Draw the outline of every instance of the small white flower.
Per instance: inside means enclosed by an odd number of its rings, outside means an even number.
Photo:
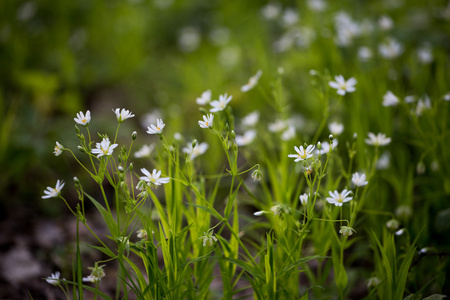
[[[372,277],[368,279],[367,283],[367,287],[369,288],[373,288],[377,286],[381,283],[381,280],[379,278],[375,277]]]
[[[345,95],[347,93],[353,92],[356,90],[354,86],[355,86],[357,82],[355,78],[351,78],[346,81],[342,75],[335,76],[335,81],[329,81],[329,86],[335,89],[337,89],[337,94],[341,95]]]
[[[356,187],[357,186],[360,187],[368,184],[368,182],[366,180],[366,175],[363,173],[359,174],[361,173],[355,172],[352,177],[352,181]]]
[[[396,40],[392,38],[390,38],[384,43],[379,45],[378,49],[381,56],[382,56],[387,59],[392,59],[396,58],[402,54],[403,52],[403,46]]]
[[[325,1],[323,0],[308,0],[307,3],[308,7],[312,10],[317,11],[322,11],[326,9],[327,5]]]
[[[336,138],[334,138],[332,142],[332,146],[330,148],[330,144],[326,141],[322,142],[321,145],[321,150],[316,150],[316,152],[318,155],[320,151],[320,154],[326,154],[330,152],[330,150],[332,150],[336,148],[338,144],[338,139]]]
[[[398,220],[394,219],[391,219],[386,222],[386,227],[391,230],[394,231],[398,230],[399,226],[400,226],[400,222]]]
[[[297,153],[298,154],[289,154],[288,157],[293,158],[295,158],[294,162],[302,161],[306,159],[310,158],[313,156],[312,151],[314,150],[315,146],[313,145],[309,145],[305,150],[301,145],[299,149],[297,146],[294,146],[294,148]]]
[[[137,158],[150,157],[150,156],[153,151],[155,147],[154,143],[149,145],[143,145],[139,150],[134,153],[134,156]]]
[[[147,127],[147,133],[150,134],[162,134],[163,129],[165,126],[165,125],[161,119],[157,119],[157,124],[156,126],[152,124],[151,125]]]
[[[292,26],[292,25],[296,24],[299,20],[299,16],[297,11],[291,8],[287,8],[284,13],[282,17],[282,24],[286,27]]]
[[[48,277],[44,280],[48,281],[46,282],[55,286],[58,286],[60,283],[60,272],[58,271],[56,272],[51,274],[51,277]]]
[[[192,148],[192,143],[189,143],[188,146],[183,148],[182,151],[188,155],[190,160],[192,160],[201,155],[204,154],[209,147],[209,146],[206,142],[202,142],[204,143],[196,144],[194,148]]]
[[[389,89],[383,97],[383,101],[382,105],[386,107],[390,106],[394,106],[398,104],[399,102],[399,98],[392,93]]]
[[[266,213],[265,211],[258,211],[253,214],[256,216],[260,216]]]
[[[253,141],[256,136],[256,131],[254,130],[249,130],[245,132],[243,136],[236,136],[236,144],[239,146],[244,146],[249,144],[253,142]]]
[[[326,199],[330,204],[334,204],[336,206],[342,206],[343,204],[344,203],[349,201],[353,199],[353,197],[348,197],[348,195],[352,192],[345,189],[340,193],[336,190],[333,192],[329,191],[329,195],[331,196],[326,198]]]
[[[215,100],[211,102],[210,103],[210,104],[213,108],[210,109],[210,112],[215,112],[222,111],[227,107],[228,103],[232,100],[232,95],[228,96],[226,92],[225,94],[219,96],[219,100]]]
[[[401,229],[395,232],[395,235],[399,236],[403,234],[405,231],[406,233],[406,229],[404,228]]]
[[[89,110],[88,109],[85,115],[81,110],[78,114],[77,112],[77,118],[74,118],[75,122],[80,125],[85,126],[87,126],[89,123],[91,119],[91,115]]]
[[[247,84],[241,87],[241,91],[244,92],[246,92],[250,90],[255,87],[259,80],[262,74],[262,71],[260,70],[258,70],[256,74],[250,78]]]
[[[356,231],[354,229],[348,226],[341,226],[339,232],[341,234],[348,237],[352,235],[354,231],[355,233]]]
[[[146,230],[144,229],[139,229],[137,232],[137,237],[141,239],[148,239],[148,235]]]
[[[421,116],[424,110],[427,110],[431,108],[431,102],[429,97],[425,94],[424,96],[419,99],[416,108],[416,114],[417,116]]]
[[[373,54],[372,55],[372,50],[370,48],[363,46],[358,49],[358,56],[359,60],[363,61],[367,61],[372,58]]]
[[[274,122],[275,123],[270,123],[268,127],[269,131],[273,132],[278,133],[286,129],[288,125],[288,122],[284,120],[279,119]]]
[[[384,133],[378,133],[376,136],[374,133],[370,132],[368,134],[369,139],[365,139],[365,141],[368,145],[379,146],[383,146],[387,145],[391,142],[391,138],[387,137],[386,136]]]
[[[306,206],[308,201],[309,195],[306,193],[305,193],[301,195],[300,194],[299,199],[300,201],[303,206]]]
[[[258,111],[254,111],[249,114],[242,119],[242,125],[247,127],[251,127],[256,125],[258,123],[260,115]]]
[[[376,163],[376,169],[380,170],[384,170],[389,168],[390,166],[390,153],[387,151],[380,156]]]
[[[213,234],[213,230],[209,230],[208,232],[204,232],[204,236],[203,236],[198,239],[203,239],[203,246],[207,246],[209,247],[213,245],[217,240],[217,239]]]
[[[102,156],[108,156],[112,155],[113,151],[118,145],[119,144],[113,144],[111,145],[109,138],[103,138],[102,142],[100,143],[96,143],[96,149],[93,149],[91,150],[92,154],[97,154],[98,159],[99,158]]]
[[[449,92],[447,93],[443,96],[443,99],[446,101],[450,101],[450,92]]]
[[[201,96],[196,99],[196,103],[199,105],[204,105],[208,104],[211,100],[211,90],[206,90],[208,91],[203,92]]]
[[[336,136],[340,135],[343,131],[344,129],[344,125],[341,123],[335,122],[333,122],[329,124],[328,127],[332,135]]]
[[[429,46],[425,46],[420,48],[417,50],[417,56],[419,61],[423,64],[427,64],[431,63],[434,59],[433,55],[432,50]]]
[[[413,95],[407,95],[409,96],[405,96],[404,101],[406,103],[412,103],[416,101],[416,97]]]
[[[213,114],[209,114],[209,117],[208,115],[204,115],[203,117],[203,121],[198,121],[199,126],[202,128],[212,128],[213,124],[214,115]]]
[[[42,199],[46,199],[59,196],[61,191],[65,184],[63,181],[57,180],[56,186],[55,188],[49,187],[47,187],[47,190],[44,190],[44,196],[42,196]]]
[[[277,3],[268,3],[267,5],[261,8],[261,13],[264,18],[268,20],[271,20],[276,18],[280,15],[281,11],[281,8],[279,4]]]
[[[54,148],[54,152],[53,152],[55,156],[59,156],[64,150],[63,148],[64,148],[60,143],[56,141],[56,146]]]
[[[387,15],[383,15],[378,21],[378,23],[380,27],[381,30],[386,31],[387,31],[393,28],[394,24],[393,20],[388,16]]]
[[[296,133],[295,128],[294,126],[290,126],[282,133],[281,138],[284,141],[288,141],[294,139],[296,137]]]
[[[121,123],[126,120],[126,119],[131,118],[135,116],[131,111],[124,109],[120,110],[120,108],[117,108],[115,111],[113,108],[113,111],[116,115],[118,122]]]
[[[162,184],[166,184],[169,183],[170,179],[169,177],[161,177],[160,179],[161,171],[157,171],[155,168],[151,174],[147,169],[144,168],[141,168],[141,171],[145,176],[140,177],[140,180],[144,180],[145,181],[152,186],[158,186]]]

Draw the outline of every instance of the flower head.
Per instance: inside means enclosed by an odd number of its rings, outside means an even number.
[[[297,153],[298,154],[289,154],[288,157],[295,158],[294,162],[302,161],[306,159],[310,158],[313,156],[312,151],[314,150],[315,146],[313,145],[309,145],[305,150],[301,145],[299,149],[297,146],[294,146],[294,148]]]
[[[260,70],[258,70],[256,74],[250,78],[247,84],[241,87],[241,90],[242,92],[246,92],[250,90],[255,87],[259,80],[262,74],[262,71]]]
[[[143,145],[139,150],[134,153],[134,156],[137,158],[150,157],[150,156],[153,151],[155,147],[154,143],[149,145]]]
[[[398,104],[399,102],[399,98],[392,93],[391,91],[387,91],[385,95],[383,97],[383,101],[382,105],[386,107],[390,106],[394,106]]]
[[[262,174],[260,170],[259,169],[259,168],[253,172],[251,176],[254,181],[260,181],[262,177]]]
[[[196,99],[196,103],[199,105],[204,105],[208,104],[211,100],[211,90],[206,90],[208,91],[203,92],[201,96]]]
[[[322,142],[321,144],[321,148],[320,150],[316,150],[316,152],[321,154],[325,154],[329,153],[329,152],[337,147],[338,143],[338,139],[336,138],[334,138],[330,147],[330,144],[326,141]]]
[[[212,114],[208,114],[210,115],[204,115],[203,117],[203,121],[198,121],[199,126],[202,128],[212,128],[213,124],[214,115]]]
[[[214,108],[210,109],[210,112],[214,112],[223,111],[231,100],[232,98],[232,96],[228,96],[226,92],[224,95],[220,95],[219,98],[219,100],[215,100],[209,103]]]
[[[246,115],[242,120],[242,125],[247,127],[251,127],[256,125],[258,123],[260,114],[259,113],[258,111],[254,111]]]
[[[111,145],[109,138],[103,138],[102,142],[100,143],[96,143],[96,149],[93,149],[91,150],[92,154],[97,154],[98,159],[99,158],[102,156],[108,156],[112,155],[113,151],[118,145],[119,144],[113,144]]]
[[[351,78],[346,81],[342,75],[335,76],[335,81],[331,81],[329,82],[329,86],[335,89],[337,89],[337,94],[341,95],[345,95],[347,93],[353,92],[356,90],[354,86],[355,86],[357,82],[355,78]]]
[[[390,219],[390,220],[386,222],[386,227],[391,230],[394,231],[398,230],[399,226],[400,226],[400,222],[398,220],[394,219]]]
[[[358,187],[363,186],[368,184],[368,182],[366,180],[366,175],[363,173],[361,173],[361,174],[357,172],[352,175],[352,181],[354,185]]]
[[[141,239],[148,239],[148,235],[146,230],[144,229],[139,229],[137,232],[137,237]]]
[[[85,115],[81,110],[78,114],[77,112],[77,118],[74,118],[75,122],[78,124],[86,127],[89,123],[91,119],[91,115],[89,110],[88,109]]]
[[[294,126],[290,126],[282,133],[281,138],[284,141],[288,141],[294,139],[296,135],[296,131]]]
[[[183,148],[182,151],[188,155],[190,160],[192,160],[201,155],[204,154],[209,147],[209,145],[205,142],[199,144],[197,143],[193,148],[193,143],[188,144],[188,146]]]
[[[61,191],[65,184],[63,181],[57,180],[56,186],[55,188],[49,187],[47,187],[47,190],[44,190],[44,196],[42,196],[42,199],[57,197],[59,196]]]
[[[253,141],[256,136],[256,131],[254,130],[249,130],[245,132],[243,136],[236,136],[236,144],[239,146],[244,146],[249,144],[253,142]]]
[[[115,110],[112,111],[115,112],[118,122],[121,123],[126,120],[126,119],[131,118],[135,116],[131,111],[124,109],[120,110],[120,108],[118,108]]]
[[[162,184],[166,184],[170,181],[170,177],[166,177],[160,178],[161,172],[162,171],[158,171],[155,169],[154,168],[152,173],[151,173],[146,169],[145,168],[141,168],[141,171],[145,176],[140,177],[140,180],[144,180],[145,181],[152,186],[158,186]]]
[[[162,134],[163,129],[165,126],[165,125],[161,119],[157,119],[157,124],[156,126],[152,124],[151,125],[147,127],[147,133],[150,134]]]
[[[198,239],[203,239],[203,246],[207,246],[209,247],[213,245],[217,240],[217,239],[213,234],[213,230],[209,230],[208,232],[204,232],[204,236],[203,236]]]
[[[303,206],[306,206],[308,201],[309,195],[306,193],[305,193],[301,195],[300,194],[299,199],[300,201]]]
[[[379,146],[383,146],[387,145],[391,142],[391,138],[387,137],[386,136],[384,133],[378,133],[376,136],[374,133],[370,132],[368,134],[369,139],[365,139],[365,141],[368,145]]]
[[[335,122],[333,122],[329,124],[328,127],[331,133],[332,134],[336,136],[340,135],[343,131],[344,129],[344,125],[341,123]]]
[[[60,143],[56,141],[56,146],[54,148],[54,152],[52,152],[56,155],[54,156],[59,156],[64,150],[64,148]]]
[[[341,226],[340,229],[339,233],[343,235],[343,236],[347,236],[347,237],[352,235],[354,231],[355,232],[356,232],[353,228],[346,226]]]
[[[55,286],[58,286],[60,283],[60,272],[58,271],[56,272],[50,275],[52,276],[50,277],[45,278],[46,282]]]
[[[378,49],[381,56],[382,56],[387,59],[392,59],[396,58],[402,54],[404,49],[402,45],[396,40],[392,38],[390,38],[384,43],[379,45]]]
[[[352,192],[345,189],[340,193],[336,190],[333,192],[329,191],[329,195],[331,196],[326,198],[326,199],[330,204],[334,204],[336,206],[342,206],[343,204],[344,203],[349,201],[353,199],[353,197],[348,197],[348,195]]]
[[[97,265],[97,262],[94,267],[88,267],[88,269],[92,271],[91,273],[88,277],[84,277],[83,280],[85,282],[94,282],[92,283],[99,282],[105,275],[105,273],[103,269],[104,265],[100,266]]]

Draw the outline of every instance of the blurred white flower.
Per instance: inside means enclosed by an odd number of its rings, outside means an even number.
[[[206,142],[202,142],[204,143],[196,144],[193,148],[192,145],[194,143],[189,143],[188,146],[183,148],[182,151],[188,155],[190,160],[194,160],[197,157],[205,153],[209,146]]]
[[[211,90],[206,90],[208,91],[204,91],[201,96],[196,99],[196,103],[199,105],[204,105],[208,104],[211,100]]]
[[[424,111],[430,109],[431,109],[431,101],[429,97],[425,94],[424,96],[419,99],[416,108],[416,114],[417,116],[421,116],[423,112]]]
[[[78,114],[77,112],[77,118],[74,118],[74,121],[78,124],[83,126],[87,126],[89,123],[91,119],[91,115],[89,110],[88,109],[85,115],[81,110]]]
[[[241,48],[238,46],[225,46],[227,47],[222,47],[219,53],[218,54],[218,61],[222,66],[223,67],[229,69],[233,68],[240,62],[242,54],[241,53]]]
[[[361,173],[361,174],[357,172],[352,175],[352,181],[355,186],[360,187],[368,184],[368,182],[366,180],[366,175],[363,173]]]
[[[431,47],[429,46],[423,46],[417,50],[417,56],[419,61],[423,64],[428,64],[432,62],[433,62],[434,59]]]
[[[139,150],[134,153],[134,156],[137,158],[150,157],[150,156],[153,151],[155,147],[154,143],[149,145],[143,145]]]
[[[203,117],[203,121],[198,121],[199,126],[202,128],[212,128],[213,124],[214,116],[213,114],[208,114],[210,115],[204,115]]]
[[[241,91],[244,92],[246,92],[254,88],[258,82],[262,74],[262,71],[260,70],[258,70],[256,74],[250,78],[247,84],[241,87]]]
[[[141,239],[148,239],[148,235],[146,230],[144,229],[139,229],[137,232],[137,237]]]
[[[121,123],[126,120],[126,119],[131,118],[135,116],[131,111],[124,109],[120,110],[120,108],[117,108],[115,111],[113,108],[113,112],[114,112],[119,123]]]
[[[282,133],[281,138],[284,141],[288,141],[294,139],[296,137],[296,133],[295,128],[294,126],[290,126]]]
[[[254,111],[244,117],[241,122],[243,126],[250,127],[254,126],[258,123],[260,115],[258,111]]]
[[[361,31],[360,25],[352,20],[350,16],[345,12],[341,11],[335,14],[335,27],[337,35],[336,38],[336,44],[340,46],[348,46],[352,44],[354,38],[360,35]]]
[[[384,170],[389,168],[390,166],[390,153],[387,151],[381,155],[377,161],[376,165],[376,169],[380,170]]]
[[[348,197],[348,195],[352,192],[345,189],[340,193],[336,190],[333,192],[329,191],[329,195],[331,196],[326,198],[326,199],[330,204],[334,204],[336,206],[342,206],[343,204],[344,203],[349,201],[353,199],[353,197]]]
[[[162,134],[163,129],[165,126],[165,125],[161,119],[157,119],[157,124],[156,126],[152,124],[151,125],[147,127],[147,133],[150,134]]]
[[[268,126],[269,131],[273,132],[278,133],[284,130],[288,125],[287,121],[279,119],[274,122],[275,123],[270,123]]]
[[[341,226],[339,232],[341,234],[348,237],[352,235],[354,231],[355,233],[356,231],[354,229],[348,226]]]
[[[59,196],[61,191],[65,184],[63,181],[57,180],[56,186],[55,188],[49,187],[47,187],[47,190],[44,190],[44,196],[42,196],[42,199],[46,199],[50,198],[57,197]]]
[[[119,144],[113,144],[111,145],[109,138],[103,138],[102,142],[100,143],[96,143],[96,148],[91,150],[91,153],[97,155],[97,158],[99,158],[103,156],[108,156],[112,155],[113,151],[118,145]]]
[[[387,145],[391,142],[391,138],[387,137],[386,136],[384,133],[378,133],[376,136],[374,133],[370,132],[368,134],[369,139],[365,139],[365,141],[368,145],[379,146],[383,146]]]
[[[200,33],[198,29],[194,27],[184,27],[186,28],[182,28],[179,34],[178,39],[178,43],[181,50],[186,52],[190,52],[195,51],[198,47],[200,43],[201,39],[201,37]]]
[[[307,3],[308,7],[312,10],[317,11],[323,11],[326,9],[327,5],[327,3],[323,0],[308,0]]]
[[[217,46],[221,46],[225,45],[228,41],[229,40],[230,32],[228,28],[224,27],[220,27],[212,30],[209,35],[210,40],[213,45]]]
[[[344,125],[341,123],[335,122],[331,122],[328,126],[329,129],[332,135],[336,136],[340,135],[343,131],[344,129]]]
[[[60,272],[58,271],[56,272],[51,274],[51,277],[48,277],[44,280],[48,281],[46,282],[55,286],[58,286],[60,283]]]
[[[226,92],[225,94],[219,96],[219,100],[215,100],[209,103],[214,108],[210,109],[210,112],[215,112],[222,111],[227,107],[228,103],[232,100],[232,95],[228,96]]]
[[[346,81],[342,75],[335,76],[335,81],[329,81],[329,86],[335,89],[337,89],[337,94],[341,95],[345,95],[347,93],[353,92],[356,90],[354,86],[355,86],[357,82],[355,78],[352,77]]]
[[[288,157],[293,158],[295,158],[294,162],[302,161],[306,159],[310,158],[313,156],[312,151],[314,150],[315,146],[313,145],[309,145],[305,150],[301,145],[299,149],[297,146],[294,146],[294,148],[297,153],[298,154],[289,154]]]
[[[379,45],[378,49],[381,56],[387,59],[392,59],[396,58],[402,54],[404,49],[403,48],[402,44],[401,44],[396,40],[392,38],[390,38],[384,43]]]
[[[266,213],[265,211],[258,211],[253,214],[256,216],[260,216]]]
[[[217,240],[213,233],[213,230],[209,230],[208,232],[204,232],[204,236],[203,236],[198,239],[203,239],[203,245],[204,247],[207,246],[209,247],[213,245]]]
[[[244,146],[249,144],[253,142],[253,141],[256,136],[256,131],[254,130],[249,130],[245,132],[243,136],[236,136],[236,144],[239,146]]]
[[[161,173],[161,171],[158,171],[155,169],[154,168],[152,173],[151,173],[146,169],[145,168],[141,168],[141,172],[146,176],[141,176],[140,179],[145,181],[152,186],[158,186],[162,184],[165,184],[169,183],[170,179],[169,177],[160,177]]]
[[[412,103],[416,101],[416,97],[413,95],[407,95],[409,96],[405,96],[404,101],[406,103]]]
[[[396,106],[399,102],[399,98],[393,94],[389,89],[383,97],[383,101],[382,105],[386,107],[392,106]]]
[[[381,30],[386,31],[387,31],[393,28],[394,27],[394,23],[392,19],[388,16],[387,15],[382,15],[378,21],[378,24]]]
[[[334,138],[332,142],[332,147],[330,147],[330,144],[326,141],[322,142],[321,144],[321,148],[319,151],[317,148],[316,153],[319,154],[326,154],[330,152],[330,150],[335,149],[337,147],[338,143],[338,139],[336,138]]]
[[[299,20],[299,16],[297,11],[291,8],[287,8],[284,12],[282,18],[282,23],[284,27],[289,27],[296,24]]]
[[[447,93],[443,96],[443,99],[446,101],[450,101],[450,92],[449,92]]]
[[[399,236],[403,234],[405,231],[406,233],[406,229],[404,228],[401,229],[395,232],[395,235]]]
[[[105,278],[105,273],[103,269],[104,265],[100,266],[97,265],[97,262],[94,267],[88,267],[88,269],[92,271],[90,275],[86,277],[82,278],[83,282],[90,282],[94,283],[99,282],[104,276]]]
[[[53,152],[55,156],[59,156],[64,150],[64,148],[57,140],[56,142],[56,146],[54,148],[54,152]]]
[[[265,19],[270,20],[276,19],[281,13],[281,6],[277,3],[268,3],[268,4],[261,8],[261,14]]]
[[[362,61],[367,61],[372,58],[373,54],[371,49],[365,46],[363,46],[358,49],[358,58]]]
[[[309,195],[306,193],[305,193],[301,195],[300,194],[299,199],[300,201],[303,206],[306,206],[308,201]]]

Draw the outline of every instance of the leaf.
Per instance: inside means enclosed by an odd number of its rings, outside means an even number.
[[[438,294],[434,294],[425,298],[422,299],[424,300],[439,300],[443,299],[447,297],[446,295]]]
[[[84,193],[91,202],[95,205],[97,209],[100,213],[105,221],[111,234],[116,237],[118,231],[117,229],[117,225],[113,217],[112,216],[103,206],[87,193]]]

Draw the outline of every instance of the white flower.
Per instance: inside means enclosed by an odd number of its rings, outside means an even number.
[[[353,199],[353,197],[348,197],[348,195],[352,192],[345,189],[340,193],[336,190],[333,192],[329,191],[329,195],[331,196],[326,198],[326,199],[330,204],[334,204],[336,206],[342,206],[343,204],[344,203],[349,201]]]
[[[326,9],[327,5],[325,1],[323,0],[308,0],[307,3],[308,7],[312,10],[317,11],[322,11]]]
[[[406,233],[406,229],[404,228],[401,229],[395,232],[395,235],[399,236],[403,234],[405,231]]]
[[[275,123],[270,123],[268,127],[269,131],[273,132],[278,133],[284,130],[285,130],[288,125],[288,122],[284,120],[279,119],[274,122]]]
[[[137,232],[137,237],[141,239],[148,239],[148,235],[146,230],[144,229],[139,229]]]
[[[162,171],[157,171],[155,168],[151,174],[147,169],[144,168],[141,168],[141,171],[145,176],[140,177],[140,180],[144,180],[145,181],[151,185],[156,186],[158,186],[162,184],[166,184],[169,183],[170,179],[169,177],[164,177],[160,178],[161,172]]]
[[[155,147],[154,143],[149,145],[143,145],[139,150],[134,153],[134,156],[137,158],[150,157],[150,156],[153,151]]]
[[[434,59],[433,55],[432,50],[429,46],[425,46],[420,48],[417,50],[417,56],[419,61],[424,64],[428,64],[431,63]]]
[[[44,190],[44,196],[42,196],[42,199],[45,199],[59,196],[61,191],[65,184],[63,181],[57,180],[56,186],[55,188],[49,187],[47,187],[47,190]]]
[[[131,111],[124,109],[120,110],[120,108],[117,108],[115,111],[113,108],[113,111],[116,115],[116,117],[119,123],[121,123],[126,120],[126,119],[131,118],[135,116]]]
[[[301,195],[300,194],[299,199],[300,201],[303,206],[306,206],[308,201],[309,195],[306,193],[305,193]]]
[[[253,141],[256,136],[256,131],[254,130],[249,130],[245,132],[243,136],[236,136],[236,144],[239,146],[244,146],[249,144],[253,142]]]
[[[250,90],[255,87],[259,80],[262,74],[262,71],[260,70],[258,70],[256,74],[250,78],[247,84],[241,87],[241,91],[244,92],[246,92]]]
[[[443,99],[446,101],[450,101],[450,92],[449,92],[447,93],[443,96]]]
[[[295,127],[294,126],[290,126],[282,133],[281,138],[284,141],[288,141],[294,139],[296,135]]]
[[[208,115],[204,115],[203,117],[203,121],[198,121],[199,126],[202,128],[212,128],[213,124],[214,115],[213,114],[209,114],[209,117]]]
[[[103,269],[104,265],[100,266],[97,265],[97,262],[94,267],[88,267],[88,269],[92,271],[90,275],[88,277],[84,277],[83,280],[85,282],[92,282],[94,283],[100,281],[105,275],[105,273]]]
[[[412,103],[416,101],[416,96],[412,95],[407,95],[409,96],[405,96],[404,101],[406,103]]]
[[[253,214],[256,216],[260,216],[266,213],[265,211],[258,211]]]
[[[58,271],[54,273],[50,276],[52,277],[48,277],[44,280],[48,281],[46,282],[53,285],[56,286],[60,284],[60,272]]]
[[[203,239],[203,246],[207,246],[209,247],[213,245],[217,240],[217,239],[213,234],[213,230],[209,230],[208,232],[204,232],[204,236],[203,236],[198,239]]]
[[[284,214],[288,214],[290,212],[288,207],[285,205],[275,205],[270,208],[270,210],[276,217],[277,215],[282,216]]]
[[[329,86],[335,89],[337,89],[337,94],[341,95],[345,95],[347,93],[353,92],[356,90],[354,86],[355,86],[357,82],[355,78],[351,78],[346,81],[342,75],[335,76],[335,81],[331,81],[329,82]]]
[[[393,28],[394,24],[393,20],[388,16],[387,15],[383,15],[378,21],[378,23],[380,27],[381,30],[386,31],[387,31]]]
[[[383,97],[383,101],[382,105],[386,107],[390,106],[394,106],[398,104],[399,102],[399,98],[393,94],[389,89]]]
[[[268,3],[267,5],[261,8],[261,13],[264,18],[268,20],[271,20],[276,18],[280,15],[281,11],[281,8],[279,4],[277,3]]]
[[[147,127],[147,133],[150,134],[162,134],[163,129],[165,126],[165,125],[161,119],[157,119],[157,124],[156,126],[152,124],[151,125]]]
[[[390,38],[384,44],[380,44],[378,48],[380,55],[387,59],[393,59],[401,55],[403,51],[403,47],[397,40]]]
[[[306,159],[310,158],[313,156],[312,151],[314,150],[315,146],[313,145],[309,145],[305,150],[301,145],[299,149],[297,146],[294,146],[294,148],[297,153],[298,154],[289,154],[288,157],[295,158],[294,162],[302,161]]]
[[[64,148],[60,143],[56,141],[56,146],[54,148],[54,152],[52,152],[56,155],[54,156],[59,156],[63,151],[64,149],[62,148]]]
[[[335,122],[333,122],[329,124],[328,127],[332,135],[336,136],[340,135],[343,131],[344,129],[344,125],[341,123]]]
[[[354,185],[359,187],[362,186],[367,185],[368,183],[366,180],[366,175],[363,173],[361,173],[361,174],[357,172],[352,175],[352,181],[354,184]]]
[[[416,114],[417,116],[421,116],[424,110],[430,109],[431,107],[431,102],[429,97],[427,96],[429,95],[425,95],[419,99],[416,108]]]
[[[219,100],[215,100],[209,103],[214,108],[210,109],[210,112],[216,112],[224,110],[229,102],[231,101],[232,97],[233,96],[228,96],[226,92],[224,95],[220,95],[219,98]]]
[[[74,118],[75,122],[80,125],[85,126],[87,126],[89,123],[91,119],[91,115],[89,110],[88,109],[85,115],[81,110],[78,114],[77,112],[77,118]]]
[[[362,61],[367,61],[372,58],[373,54],[372,55],[372,50],[370,48],[363,46],[358,49],[358,58]]]
[[[204,105],[208,104],[211,100],[211,90],[206,90],[208,91],[203,92],[201,96],[196,99],[196,103],[199,105]]]
[[[287,27],[291,26],[295,24],[299,21],[299,16],[297,11],[291,8],[287,8],[284,13],[282,17],[282,22],[285,27]]]
[[[209,147],[209,146],[206,142],[202,142],[204,143],[196,144],[194,148],[192,148],[192,143],[188,144],[188,146],[183,148],[182,151],[188,155],[190,160],[192,160],[201,155],[204,154]]]
[[[100,143],[96,143],[96,149],[93,149],[91,150],[92,154],[97,154],[98,159],[99,158],[102,156],[107,156],[112,155],[113,151],[118,145],[119,144],[112,144],[111,146],[109,138],[103,138],[102,142]]]
[[[338,144],[338,139],[336,138],[334,138],[332,142],[332,146],[331,148],[329,143],[325,141],[321,143],[321,150],[315,150],[318,155],[320,151],[320,154],[326,154],[330,152],[330,150],[332,150],[336,148]]]
[[[258,123],[260,114],[259,113],[258,111],[254,111],[249,114],[242,119],[242,125],[247,127],[251,127],[256,125]]]
[[[376,136],[374,133],[370,132],[368,134],[369,139],[365,139],[365,141],[368,145],[379,146],[383,146],[387,145],[391,142],[391,138],[387,137],[386,136],[384,133],[378,133]]]
[[[390,153],[387,151],[380,156],[376,163],[376,169],[380,170],[384,170],[389,168],[390,164]]]
[[[354,231],[355,232],[356,232],[353,228],[346,226],[341,226],[340,229],[339,233],[343,235],[343,236],[347,236],[347,237],[352,235]]]

